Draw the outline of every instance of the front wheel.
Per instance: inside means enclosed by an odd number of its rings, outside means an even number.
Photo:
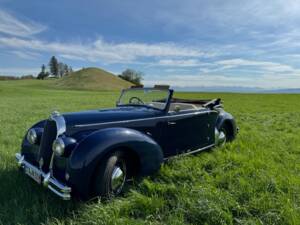
[[[109,155],[105,160],[100,162],[100,165],[97,170],[95,176],[95,180],[94,189],[95,195],[107,198],[118,195],[123,191],[126,182],[127,176],[127,167],[124,155],[120,150]]]

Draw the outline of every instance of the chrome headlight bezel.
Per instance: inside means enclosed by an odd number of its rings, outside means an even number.
[[[62,138],[58,138],[53,142],[52,147],[52,149],[55,154],[59,156],[62,156],[63,155],[65,151],[65,147],[66,147],[64,142]]]
[[[38,139],[38,135],[36,130],[34,128],[30,129],[27,133],[27,137],[26,137],[28,142],[33,145],[37,143]]]

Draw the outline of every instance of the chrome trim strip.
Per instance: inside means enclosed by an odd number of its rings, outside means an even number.
[[[164,160],[167,160],[175,157],[188,155],[203,151],[207,149],[211,148],[215,146],[215,144],[210,144],[212,145],[209,145],[205,147],[191,151],[183,153],[180,153],[176,155],[164,158]]]
[[[24,169],[25,168],[29,168],[34,171],[41,176],[42,180],[42,184],[54,193],[60,197],[64,200],[70,200],[71,198],[71,191],[72,191],[71,187],[65,185],[58,181],[49,173],[45,173],[41,170],[34,166],[30,163],[25,160],[23,156],[19,153],[15,153],[17,154],[15,156],[19,166]]]
[[[74,125],[74,127],[79,128],[84,127],[95,126],[104,125],[108,125],[122,123],[136,122],[143,121],[158,119],[162,119],[166,118],[166,119],[170,118],[174,118],[187,116],[192,115],[198,115],[207,113],[211,112],[208,110],[204,110],[206,111],[199,111],[191,113],[175,115],[171,115],[156,117],[145,118],[129,120],[117,121],[108,122],[98,123],[88,124],[78,125]]]

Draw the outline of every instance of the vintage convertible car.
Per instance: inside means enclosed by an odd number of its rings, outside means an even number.
[[[31,127],[26,134],[21,147],[21,152],[16,154],[16,159],[21,170],[38,183],[42,184],[64,200],[68,200],[73,196],[79,196],[85,199],[95,196],[109,197],[120,194],[128,180],[135,177],[149,175],[159,170],[160,166],[166,159],[179,154],[189,154],[197,152],[223,144],[227,141],[231,141],[236,137],[237,129],[233,116],[223,110],[220,99],[208,100],[189,100],[173,98],[173,91],[166,86],[156,86],[152,88],[135,87],[123,90],[115,108],[109,109],[99,109],[88,111],[61,114],[57,112],[52,113],[49,119],[43,120]]]

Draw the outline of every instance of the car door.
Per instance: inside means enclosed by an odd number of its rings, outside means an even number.
[[[164,144],[163,148],[165,157],[200,149],[213,143],[214,127],[216,117],[211,115],[210,111],[206,110],[202,111],[196,110],[197,111],[181,112],[177,112],[169,113],[167,121],[163,132]]]

